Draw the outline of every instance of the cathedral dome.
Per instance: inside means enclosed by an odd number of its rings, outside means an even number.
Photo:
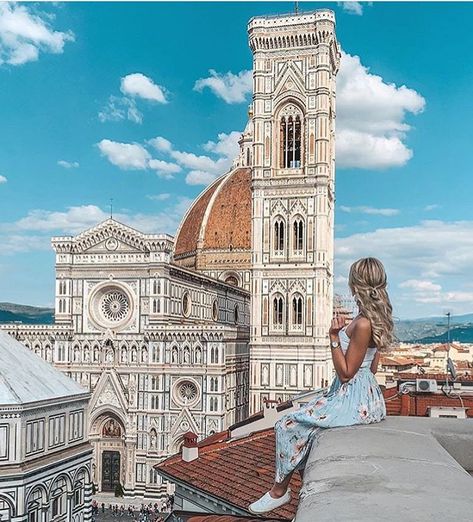
[[[217,179],[198,196],[184,217],[176,235],[174,255],[175,263],[209,273],[217,270],[218,274],[210,274],[221,278],[222,271],[232,270],[237,271],[249,267],[251,247],[251,169],[238,167]]]

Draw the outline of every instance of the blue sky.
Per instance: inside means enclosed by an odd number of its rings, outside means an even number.
[[[144,231],[173,233],[190,201],[215,177],[230,166],[238,134],[245,126],[250,93],[251,55],[247,44],[246,25],[251,16],[290,12],[294,3],[128,3],[0,4],[0,300],[41,305],[53,303],[54,256],[49,244],[50,236],[80,232],[107,216],[109,199],[113,197],[116,217]],[[349,263],[363,255],[376,255],[386,262],[396,316],[401,318],[473,311],[473,282],[470,277],[473,260],[473,222],[470,209],[473,180],[470,171],[473,63],[464,50],[473,48],[473,5],[456,3],[342,3],[300,2],[301,11],[330,6],[337,14],[337,35],[344,53],[338,83],[337,146],[336,289],[344,294]]]

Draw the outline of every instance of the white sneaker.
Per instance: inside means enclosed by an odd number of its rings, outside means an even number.
[[[278,498],[273,498],[269,492],[265,493],[260,499],[251,504],[248,508],[251,513],[256,514],[260,514],[268,512],[276,509],[282,506],[287,503],[291,501],[291,490],[288,488],[286,492],[282,497]]]

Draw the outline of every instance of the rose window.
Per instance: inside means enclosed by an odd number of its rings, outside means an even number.
[[[126,317],[130,308],[128,297],[123,292],[116,290],[107,293],[103,296],[101,304],[101,311],[106,319],[112,322],[120,322]]]
[[[178,385],[177,390],[177,394],[179,401],[184,404],[188,404],[194,402],[198,397],[198,389],[195,383],[188,381],[183,381]]]

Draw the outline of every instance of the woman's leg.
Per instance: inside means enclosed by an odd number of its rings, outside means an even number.
[[[270,491],[270,495],[274,498],[279,498],[283,496],[286,492],[293,474],[293,472],[290,472],[284,479],[282,482],[275,482],[271,490]]]

